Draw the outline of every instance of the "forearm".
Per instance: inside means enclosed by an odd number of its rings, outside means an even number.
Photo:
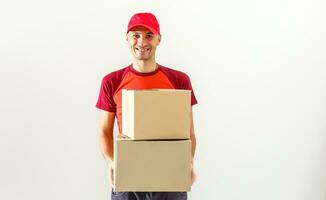
[[[194,127],[193,117],[192,110],[191,112],[191,121],[190,132],[191,148],[191,152],[192,158],[191,162],[193,165],[195,155],[196,147],[196,139]]]
[[[190,135],[191,143],[191,150],[192,159],[191,161],[193,165],[195,155],[196,147],[196,137],[193,131],[192,131]]]
[[[111,162],[113,161],[113,135],[112,133],[108,133],[104,131],[103,130],[100,136],[100,144],[102,153],[106,161]]]
[[[112,162],[113,160],[113,148],[114,143],[113,140],[113,133],[115,117],[115,113],[113,112],[109,112],[103,111],[101,112],[100,129],[100,133],[99,137],[100,141],[100,146],[102,153],[104,157],[107,162]]]

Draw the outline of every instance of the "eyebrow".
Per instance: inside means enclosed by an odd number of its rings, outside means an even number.
[[[142,32],[135,31],[131,31],[134,33],[140,34]],[[154,35],[154,33],[152,32],[148,32],[145,34],[149,34]]]

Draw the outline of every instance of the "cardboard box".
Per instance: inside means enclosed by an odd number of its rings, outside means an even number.
[[[190,124],[191,102],[191,90],[162,89],[156,90],[122,90],[122,134],[126,135],[134,140],[153,140],[176,139],[190,139]]]
[[[114,191],[190,191],[191,181],[191,140],[149,141],[140,141],[120,138],[115,140],[114,151],[114,162],[115,166],[114,177]]]

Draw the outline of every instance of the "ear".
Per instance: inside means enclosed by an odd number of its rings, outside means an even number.
[[[158,37],[159,44],[161,41],[162,36],[160,34]]]

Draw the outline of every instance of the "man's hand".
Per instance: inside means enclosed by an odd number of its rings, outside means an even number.
[[[115,163],[111,162],[110,161],[108,173],[109,183],[112,188],[114,187],[114,164]]]

